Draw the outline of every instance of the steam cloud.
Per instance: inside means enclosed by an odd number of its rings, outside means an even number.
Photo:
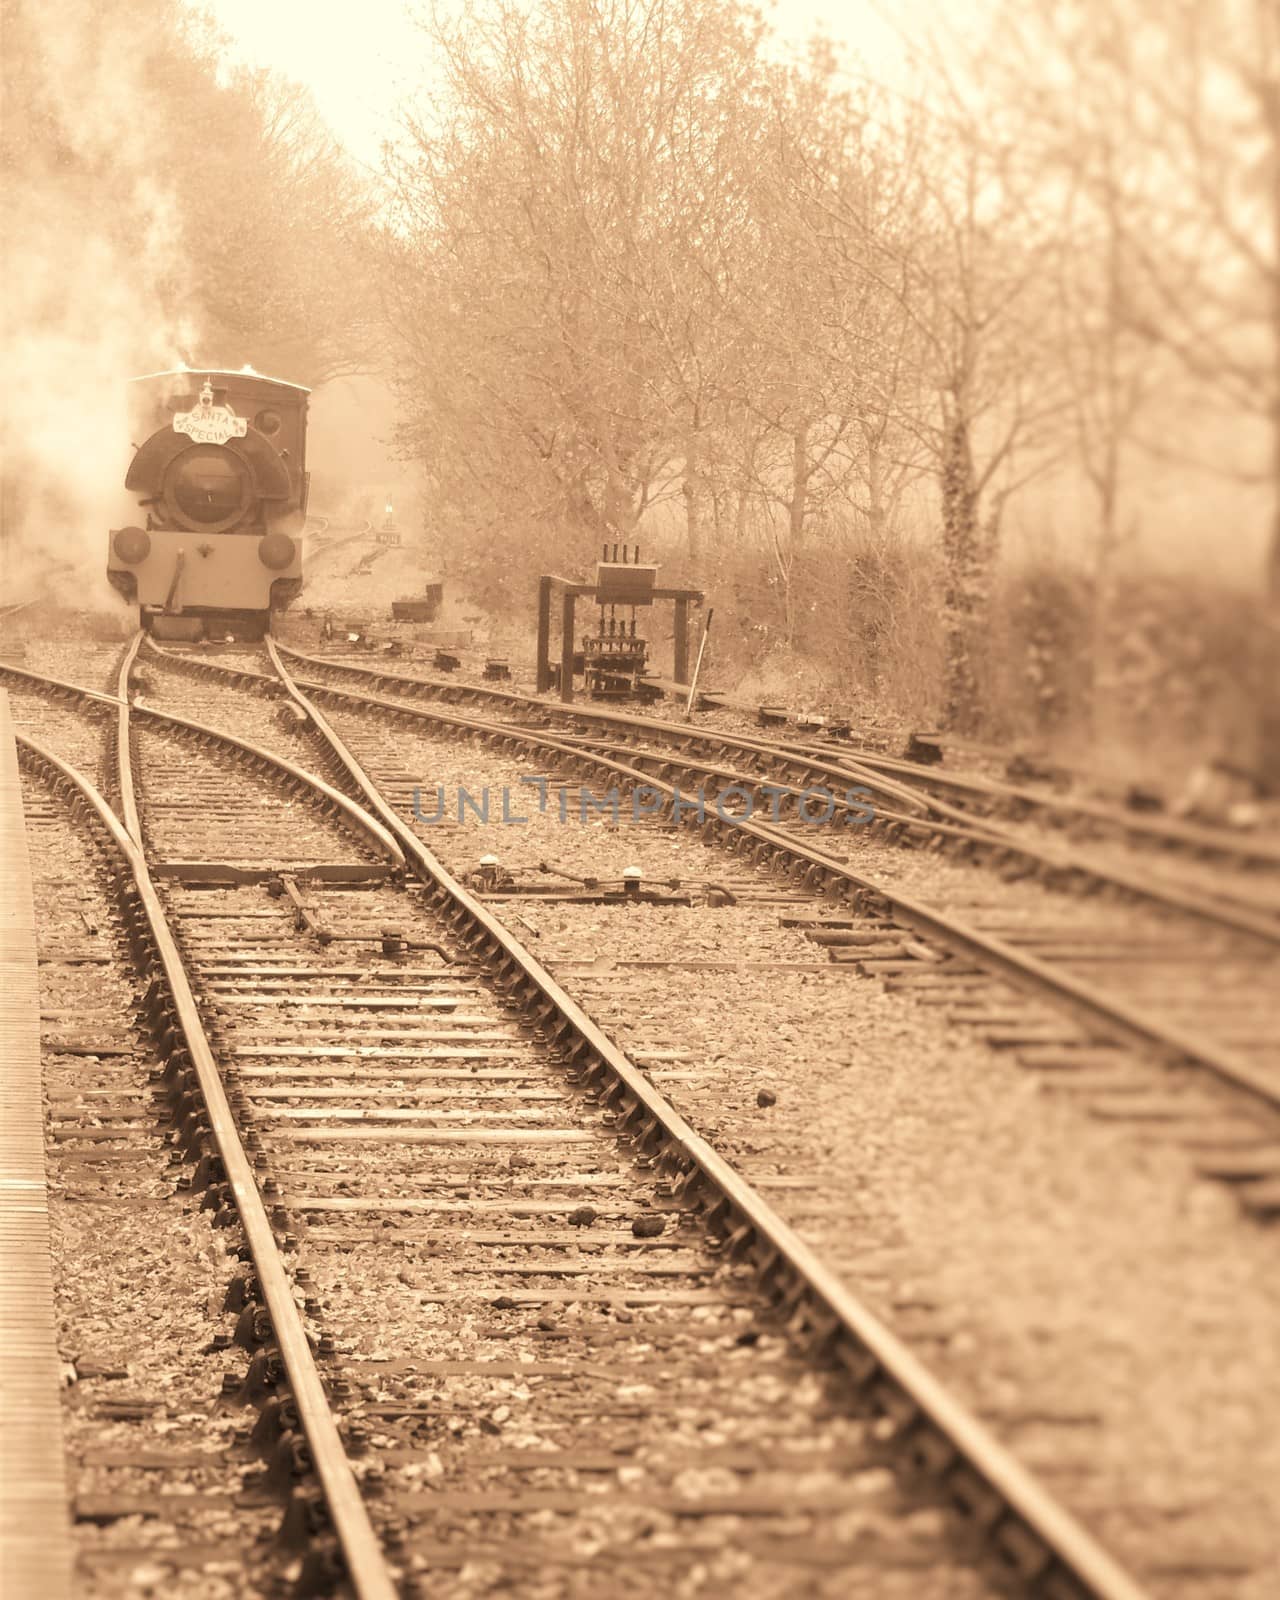
[[[181,236],[175,196],[155,170],[164,153],[156,148],[143,74],[154,39],[154,7],[100,7],[87,0],[51,7],[38,0],[16,0],[6,20],[5,115],[15,117],[5,141],[8,166],[4,305],[0,352],[5,378],[0,434],[3,495],[0,510],[0,596],[9,601],[60,594],[77,604],[118,610],[120,602],[104,579],[106,529],[128,516],[123,480],[131,452],[124,380],[141,372],[178,364],[180,350],[191,347],[196,329],[165,317],[163,288],[181,278]]]

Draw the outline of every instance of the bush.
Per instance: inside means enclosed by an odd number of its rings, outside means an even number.
[[[1087,729],[1092,688],[1091,658],[1094,599],[1092,582],[1078,571],[1049,563],[1001,573],[994,588],[988,623],[976,645],[975,658],[985,714],[983,733],[1000,739],[1075,740]]]
[[[972,643],[983,706],[982,738],[1001,743],[1030,742],[1065,761],[1097,760],[1133,775],[1177,779],[1201,760],[1223,759],[1250,770],[1258,759],[1256,723],[1264,683],[1253,643],[1260,635],[1259,605],[1250,596],[1194,575],[1123,571],[1114,577],[1102,627],[1094,578],[1051,555],[999,570],[987,614]],[[786,592],[770,556],[756,545],[720,549],[705,563],[703,581],[716,618],[702,682],[728,691],[851,715],[857,726],[935,727],[940,716],[945,658],[940,554],[931,543],[899,532],[879,535],[840,526],[798,553],[792,568],[792,631],[788,639]],[[554,528],[540,524],[502,536],[475,533],[456,543],[450,565],[474,603],[503,622],[516,650],[532,652],[536,577],[543,571],[585,576],[599,552],[594,545],[571,556]],[[641,556],[661,563],[661,584],[697,586],[699,579],[682,555],[677,527],[644,537]],[[640,622],[651,642],[655,671],[670,673],[670,612],[661,604]]]
[[[1257,646],[1262,634],[1261,603],[1252,596],[1190,576],[1131,573],[1120,578],[1102,638],[1095,701],[1095,735],[1140,753],[1149,765],[1168,770],[1215,757],[1253,771],[1260,759],[1257,726],[1265,686]]]

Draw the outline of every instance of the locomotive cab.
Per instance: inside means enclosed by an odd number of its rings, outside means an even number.
[[[304,459],[308,389],[246,369],[236,372],[202,368],[152,374],[130,383],[130,414],[137,441],[125,481],[141,512],[137,523],[110,532],[107,578],[129,601],[139,606],[141,624],[160,637],[191,639],[228,632],[258,636],[269,627],[271,612],[284,609],[302,589],[301,529],[305,520],[308,478]]]

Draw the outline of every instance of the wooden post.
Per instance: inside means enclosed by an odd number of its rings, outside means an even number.
[[[688,620],[689,614],[689,603],[687,593],[676,596],[674,603],[673,646],[673,671],[674,681],[680,684],[688,684],[689,658]]]
[[[695,701],[697,682],[700,674],[705,651],[714,612],[712,608],[708,608],[706,615],[702,637],[686,704],[686,716],[691,716]]]
[[[538,693],[547,691],[551,686],[552,678],[549,656],[550,634],[550,608],[552,578],[543,575],[539,580],[538,596],[537,625],[536,687]]]
[[[574,625],[576,596],[571,588],[566,588],[563,598],[562,613],[562,638],[560,696],[561,702],[570,703],[573,697]]]

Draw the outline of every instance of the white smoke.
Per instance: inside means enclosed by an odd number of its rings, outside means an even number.
[[[0,441],[4,487],[0,533],[0,598],[13,601],[48,593],[79,606],[118,602],[105,577],[107,528],[130,518],[122,484],[131,454],[125,381],[141,372],[174,365],[197,331],[163,317],[161,289],[182,276],[177,201],[156,171],[164,156],[156,148],[144,74],[154,7],[103,7],[81,0],[50,7],[41,0],[15,0],[16,27],[7,28],[5,73],[38,80],[45,104],[55,107],[56,138],[36,127],[23,169],[7,183],[4,305],[0,352],[5,379]],[[105,168],[113,175],[108,195],[100,194],[88,174]]]

